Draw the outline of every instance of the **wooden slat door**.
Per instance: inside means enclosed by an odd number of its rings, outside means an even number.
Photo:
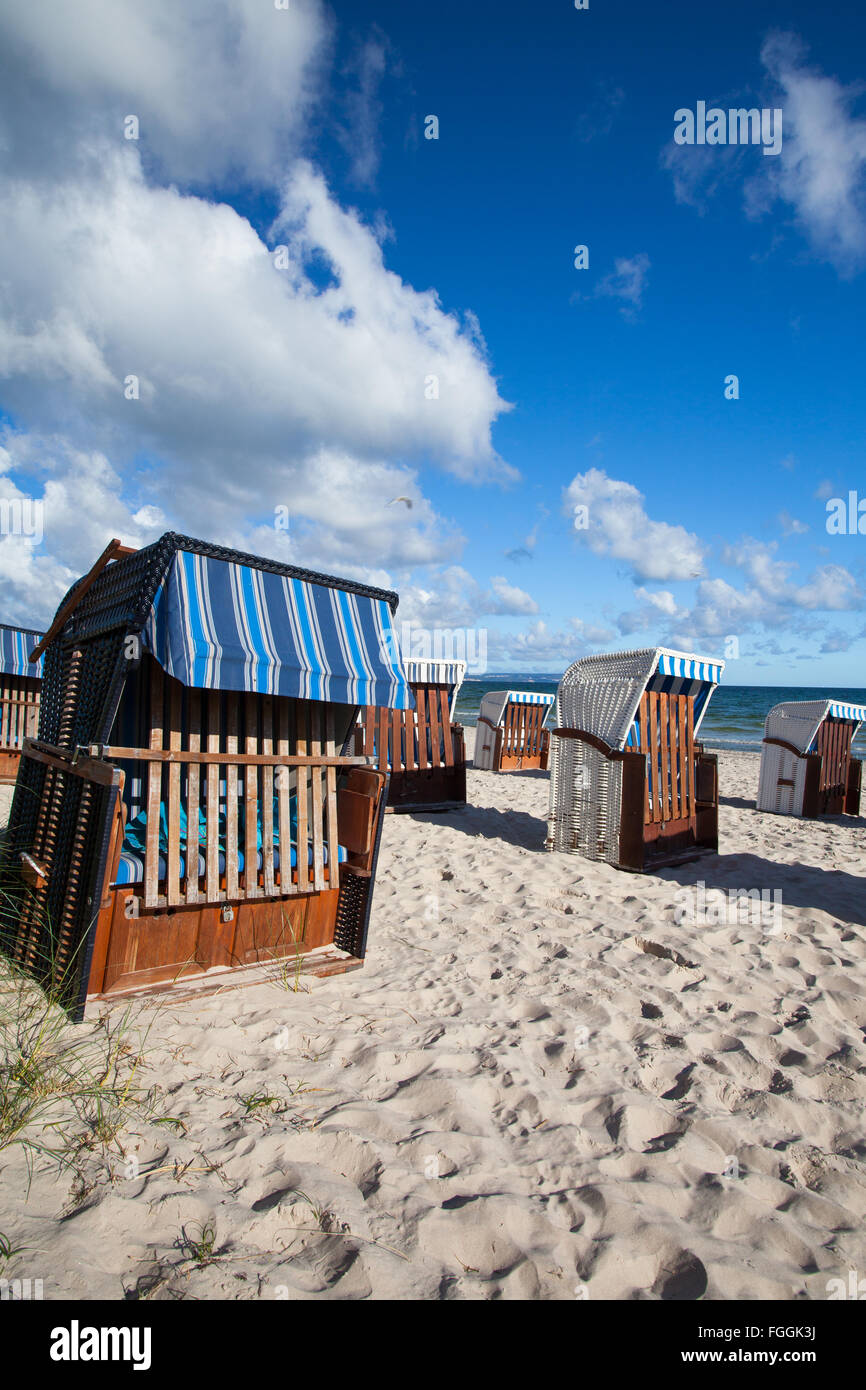
[[[501,729],[501,753],[498,770],[523,770],[540,768],[545,765],[546,743],[546,733],[543,726],[548,709],[547,705],[510,702],[505,707]]]
[[[660,828],[671,824],[685,826],[695,815],[695,793],[694,700],[692,696],[648,691],[643,694],[636,718],[638,743],[637,750],[647,755],[647,774],[644,811],[644,825]]]
[[[845,804],[853,727],[852,723],[827,717],[822,723],[818,731],[816,743],[817,751],[821,757],[819,788],[819,806],[822,813],[831,814],[841,814]]]

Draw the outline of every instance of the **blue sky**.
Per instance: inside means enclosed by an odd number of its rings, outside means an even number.
[[[828,535],[826,499],[866,494],[862,416],[866,134],[860,83],[866,21],[860,8],[761,3],[669,8],[596,0],[583,12],[568,4],[368,5],[193,3],[183,7],[85,2],[70,20],[61,6],[0,16],[7,59],[0,172],[12,210],[1,238],[0,399],[5,418],[0,498],[43,503],[44,537],[0,537],[8,620],[45,622],[69,580],[86,568],[112,534],[143,544],[169,526],[398,588],[403,619],[419,632],[484,630],[490,668],[556,671],[589,650],[667,644],[729,657],[733,682],[862,685],[866,647],[866,534]],[[697,104],[782,109],[784,146],[776,158],[753,146],[675,146],[674,112]],[[128,113],[140,119],[139,139],[122,139]],[[575,245],[589,247],[589,269],[574,269]],[[291,515],[289,534],[273,528],[278,505]],[[429,114],[439,118],[439,139],[423,138]],[[739,399],[724,399],[728,374],[737,374]],[[574,505],[587,506],[587,528],[575,530]],[[439,376],[439,398],[424,396],[429,373]],[[123,395],[129,373],[138,378],[138,400]],[[275,269],[273,251],[283,245],[290,267]]]

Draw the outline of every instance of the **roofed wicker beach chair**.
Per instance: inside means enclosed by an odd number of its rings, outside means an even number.
[[[39,631],[0,624],[0,783],[15,782],[24,738],[35,735],[38,727],[40,693],[42,681],[42,661],[31,662],[29,657],[44,635]]]
[[[508,771],[534,769],[547,770],[549,754],[549,733],[547,724],[554,702],[554,695],[531,692],[504,690],[487,693],[482,699],[476,729],[474,764],[476,768],[495,771]]]
[[[852,743],[860,725],[866,718],[866,706],[827,699],[812,701],[779,703],[766,716],[760,766],[757,810],[812,818],[825,814],[859,814],[862,764],[852,753]]]
[[[367,707],[363,710],[356,736],[355,751],[366,755],[384,772],[389,772],[388,811],[443,811],[466,805],[466,771],[463,727],[452,722],[456,699],[466,671],[466,662],[404,659],[406,677],[415,699],[415,710]]]
[[[69,592],[44,640],[45,670],[39,736],[24,743],[2,866],[7,907],[0,935],[6,953],[61,997],[77,1018],[89,1002],[154,990],[207,989],[248,982],[262,963],[290,959],[293,969],[326,975],[361,965],[365,952],[387,776],[348,751],[360,704],[401,710],[412,704],[392,628],[397,595],[312,573],[170,533],[137,553],[113,541],[88,575]]]
[[[724,662],[659,648],[586,657],[572,665],[559,683],[553,733],[547,849],[578,854],[638,872],[695,857],[700,851],[717,851],[718,823],[717,757],[705,753],[696,736],[724,667]]]

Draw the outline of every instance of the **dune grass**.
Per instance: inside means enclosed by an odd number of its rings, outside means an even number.
[[[131,1007],[120,1009],[93,1022],[73,1024],[60,1004],[14,964],[0,955],[0,1153],[16,1145],[24,1151],[31,1176],[35,1162],[43,1160],[75,1170],[86,1155],[107,1150],[119,1142],[122,1132],[134,1121],[154,1118],[160,1088],[144,1082],[146,1038],[156,1018],[153,1012],[144,1030],[137,1023]]]

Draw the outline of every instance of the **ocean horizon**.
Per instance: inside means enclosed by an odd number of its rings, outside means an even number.
[[[764,721],[769,710],[778,703],[832,698],[851,703],[866,704],[866,688],[821,686],[738,685],[722,683],[714,693],[701,728],[701,739],[706,747],[722,750],[760,752]],[[534,691],[555,694],[559,678],[549,673],[493,673],[480,678],[467,677],[458,694],[455,715],[456,721],[467,726],[475,726],[482,697],[490,690],[528,688]],[[852,746],[857,756],[866,757],[866,723],[858,731]]]

